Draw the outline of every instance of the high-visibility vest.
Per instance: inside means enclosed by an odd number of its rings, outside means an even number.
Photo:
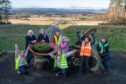
[[[90,57],[92,55],[92,51],[91,42],[87,43],[85,46],[82,42],[82,46],[80,52],[80,56],[85,56]]]
[[[62,54],[61,59],[61,63],[60,68],[63,69],[67,69],[68,67],[67,59],[64,54]],[[54,63],[54,67],[58,67],[57,60],[57,58],[55,58]]]
[[[56,36],[54,36],[56,44],[60,44],[62,39],[62,38],[61,34],[58,39]]]
[[[21,60],[20,53],[16,59],[15,57],[15,70],[18,70],[20,65],[20,58]],[[24,63],[26,66],[27,63],[25,57],[24,59]]]
[[[100,53],[104,53],[105,51],[105,49],[104,48],[108,46],[109,46],[109,42],[105,43],[105,44],[104,46],[102,42],[99,42],[99,45],[101,49],[99,52]]]

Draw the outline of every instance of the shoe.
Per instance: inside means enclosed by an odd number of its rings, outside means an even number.
[[[21,72],[19,71],[16,72],[20,75],[21,75]]]
[[[60,75],[58,73],[54,75],[57,77]]]

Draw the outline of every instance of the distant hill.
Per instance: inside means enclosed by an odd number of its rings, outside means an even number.
[[[67,9],[63,8],[65,9],[51,8],[12,8],[11,10],[11,14],[27,13],[28,14],[93,14],[100,13],[104,13],[108,10],[104,9],[100,9],[98,10],[92,9]]]

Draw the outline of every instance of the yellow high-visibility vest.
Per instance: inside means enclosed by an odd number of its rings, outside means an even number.
[[[15,60],[15,70],[18,70],[20,65],[20,58],[21,60],[20,53],[17,58]],[[24,59],[24,64],[27,64],[26,59]]]
[[[60,45],[59,44],[61,43],[62,37],[60,34],[59,39],[55,36],[54,36],[56,44]]]

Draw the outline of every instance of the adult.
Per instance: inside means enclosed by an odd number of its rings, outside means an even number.
[[[31,44],[35,44],[37,41],[33,31],[32,30],[28,30],[27,36],[25,38],[26,44],[25,48],[27,49],[30,43]],[[30,64],[31,61],[33,57],[30,51],[29,50],[28,55],[26,59],[28,64]]]
[[[49,39],[47,35],[46,36],[45,31],[42,27],[40,30],[40,33],[37,39],[37,42],[42,42],[49,43]]]
[[[35,35],[34,34],[33,30],[28,30],[28,32],[25,38],[26,44],[25,48],[26,50],[29,44],[33,44],[37,42],[36,39]]]

